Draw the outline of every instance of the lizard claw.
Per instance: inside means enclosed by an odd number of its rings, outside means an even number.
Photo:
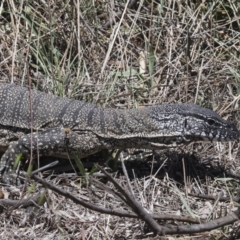
[[[3,182],[8,185],[14,185],[18,187],[21,187],[23,185],[20,179],[18,174],[14,173],[9,173],[11,174],[4,174],[2,177],[2,182]]]
[[[5,171],[6,167],[4,166],[0,168],[0,174],[2,175]]]

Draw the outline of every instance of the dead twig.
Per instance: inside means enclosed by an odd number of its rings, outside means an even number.
[[[112,25],[113,21],[112,19],[108,21],[102,26],[103,29],[107,29]],[[127,7],[129,9],[133,8],[137,2],[137,0],[130,0],[130,1]],[[115,21],[118,21],[122,15],[123,13],[123,11],[119,11],[121,12],[117,12],[116,15]]]
[[[25,208],[32,205],[39,205],[39,202],[38,202],[40,198],[44,193],[41,193],[27,199],[16,200],[6,199],[1,199],[0,202],[0,206],[5,207],[3,208],[12,207],[17,208],[22,207],[20,208]]]
[[[155,216],[148,213],[136,200],[132,198],[128,191],[124,190],[113,178],[110,174],[105,171],[101,166],[97,166],[114,185],[121,194],[123,194],[126,203],[131,203],[128,205],[133,206],[133,211],[137,214],[130,213],[126,211],[122,211],[109,209],[97,206],[94,204],[89,203],[74,196],[70,193],[54,185],[35,175],[31,175],[30,177],[38,182],[42,184],[46,187],[69,199],[70,199],[74,202],[92,210],[102,213],[123,217],[131,217],[135,218],[139,217],[147,223],[154,233],[159,235],[172,234],[187,234],[198,233],[212,230],[226,225],[231,224],[239,220],[240,209],[230,213],[226,216],[207,222],[199,224],[195,224],[190,226],[188,225],[181,225],[176,227],[174,226],[166,226],[162,227],[154,220]],[[167,220],[166,215],[155,219]],[[175,220],[179,218],[175,215]]]
[[[213,200],[215,201],[218,197],[219,196],[215,196],[203,194],[198,194],[190,193],[187,195],[203,199]],[[239,202],[240,201],[240,197],[219,197],[218,201],[219,200],[221,202],[226,202],[232,200],[236,202]]]
[[[155,234],[159,234],[161,235],[165,234],[165,231],[168,230],[167,228],[163,227],[160,226],[151,216],[134,198],[128,191],[123,189],[115,180],[112,176],[105,171],[104,168],[103,168],[98,165],[97,164],[97,168],[100,170],[105,174],[109,181],[111,181],[120,193],[125,197],[127,201],[129,206],[133,206],[132,209],[138,216],[148,224],[150,228]]]

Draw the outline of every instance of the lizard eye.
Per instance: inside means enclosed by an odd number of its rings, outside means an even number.
[[[213,125],[217,127],[219,126],[219,123],[212,119],[207,119],[207,123],[211,126],[213,126]]]
[[[216,122],[212,119],[208,119],[207,122],[209,125],[214,125],[215,123]]]

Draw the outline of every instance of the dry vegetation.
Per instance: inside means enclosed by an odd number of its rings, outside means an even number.
[[[166,0],[126,1],[73,0],[67,1],[52,0],[46,1],[34,0],[1,0],[0,5],[0,82],[13,82],[32,86],[43,91],[99,104],[104,106],[118,108],[137,108],[161,103],[190,102],[212,108],[222,116],[240,126],[239,100],[240,96],[240,1],[203,0],[189,1]],[[237,209],[239,198],[239,165],[240,156],[239,143],[193,144],[183,149],[177,149],[160,152],[146,152],[143,161],[139,154],[132,160],[126,161],[130,184],[135,197],[148,212],[158,215],[158,223],[162,226],[188,226],[199,221],[203,223],[224,216]],[[148,224],[138,218],[122,217],[99,213],[83,207],[49,189],[46,192],[46,200],[41,207],[28,208],[6,207],[0,217],[0,235],[2,239],[160,239],[153,236]],[[117,191],[109,180],[105,188],[99,183],[93,182],[89,185],[81,184],[80,177],[60,174],[55,177],[49,176],[48,181],[88,203],[114,210],[131,210],[116,193]],[[237,222],[211,231],[195,234],[166,236],[161,239],[240,239],[239,223]],[[118,182],[129,189],[126,176],[122,172],[122,165],[119,164],[116,176]],[[10,193],[3,188],[4,198],[19,199],[20,191],[12,188]],[[36,184],[32,193],[24,196],[34,195],[43,189],[41,184]],[[101,155],[90,158],[88,162],[101,159]],[[135,155],[135,151],[127,151],[125,155]]]

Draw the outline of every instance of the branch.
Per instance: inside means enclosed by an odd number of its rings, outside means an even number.
[[[20,207],[25,208],[32,205],[38,205],[42,205],[42,201],[41,204],[39,204],[39,201],[41,197],[44,193],[41,193],[33,197],[26,199],[17,200],[5,199],[0,199],[0,206],[5,207],[5,208],[8,207],[12,207],[16,208]]]
[[[170,215],[166,215],[162,214],[161,216],[149,214],[138,202],[131,197],[129,193],[122,188],[105,170],[100,167],[99,168],[114,185],[121,194],[123,194],[126,203],[133,207],[132,209],[137,214],[126,212],[128,211],[122,211],[104,208],[97,206],[94,204],[89,203],[74,196],[70,193],[54,185],[35,175],[31,175],[31,178],[42,184],[46,187],[54,191],[63,196],[72,200],[72,201],[85,207],[101,213],[113,215],[121,217],[127,217],[136,218],[138,217],[142,219],[147,223],[154,233],[160,235],[171,234],[190,234],[203,232],[212,230],[226,225],[231,224],[239,220],[240,211],[239,210],[232,212],[226,216],[221,218],[215,219],[211,221],[200,224],[189,225],[171,226],[161,226],[153,219],[162,220],[175,220],[197,222],[197,218],[196,220],[186,217],[182,217]]]
[[[112,25],[113,21],[114,20],[109,20],[109,21],[105,23],[102,27],[103,29],[107,29]],[[130,9],[134,7],[134,6],[137,2],[137,0],[130,0],[130,1],[127,7],[128,8]],[[116,13],[116,17],[115,21],[119,21],[119,18],[122,16],[123,12],[124,11],[121,11]]]
[[[168,229],[165,227],[160,226],[152,217],[140,204],[140,203],[135,200],[134,197],[131,196],[128,191],[123,189],[115,180],[114,178],[101,167],[98,165],[97,164],[97,168],[103,172],[105,174],[109,181],[111,181],[120,193],[124,195],[127,201],[129,206],[133,206],[132,209],[139,217],[147,223],[152,231],[156,234],[164,235],[165,233]]]

